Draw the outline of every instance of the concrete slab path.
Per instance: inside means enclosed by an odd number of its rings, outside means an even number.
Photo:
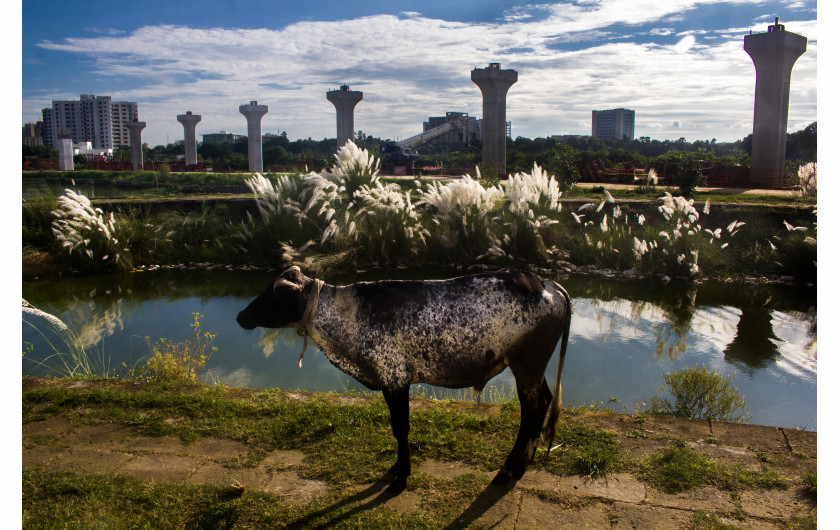
[[[815,432],[674,418],[652,417],[640,426],[631,416],[608,413],[576,413],[575,420],[620,436],[625,450],[638,460],[663,448],[663,436],[675,436],[685,440],[689,447],[724,462],[759,470],[765,461],[793,484],[788,490],[745,489],[738,498],[710,486],[676,494],[663,493],[625,472],[604,477],[558,476],[542,471],[529,470],[514,486],[506,488],[488,486],[449,527],[512,528],[675,528],[689,526],[696,512],[707,511],[729,526],[747,528],[785,528],[792,518],[813,516],[816,502],[802,494],[801,478],[806,470],[816,470],[817,437]],[[111,473],[132,475],[145,480],[217,485],[271,493],[282,503],[303,504],[334,491],[328,483],[305,479],[296,472],[308,455],[296,450],[277,450],[263,457],[255,467],[240,466],[253,450],[246,442],[205,436],[187,445],[175,436],[150,437],[138,434],[133,426],[116,423],[88,425],[61,416],[23,424],[22,467],[40,466],[45,470],[70,470],[81,473]],[[395,511],[410,512],[422,509],[422,495],[409,489],[398,496],[386,494],[384,482],[347,488],[345,502],[358,502],[362,507],[383,504]],[[425,460],[413,470],[442,480],[454,480],[467,473],[484,474],[491,479],[494,473],[479,470],[462,463]]]

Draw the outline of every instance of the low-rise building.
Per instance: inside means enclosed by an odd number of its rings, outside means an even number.
[[[247,139],[247,135],[241,135],[225,131],[221,131],[216,133],[203,134],[202,137],[204,143],[234,143],[242,139]]]
[[[446,112],[446,116],[433,117],[429,117],[428,121],[423,123],[423,130],[424,132],[449,122],[462,119],[464,123],[463,127],[451,131],[441,136],[448,142],[458,142],[465,143],[473,139],[481,139],[481,130],[480,125],[481,121],[463,112]]]

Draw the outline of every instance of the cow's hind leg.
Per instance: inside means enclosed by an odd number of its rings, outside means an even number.
[[[545,416],[551,401],[551,393],[544,377],[541,384],[523,388],[521,382],[517,381],[517,388],[521,409],[521,420],[519,432],[513,448],[504,465],[493,480],[494,484],[501,485],[506,484],[512,479],[519,479],[524,474],[526,467],[533,459],[539,440]]]
[[[397,461],[390,471],[396,476],[388,488],[388,492],[399,493],[405,489],[407,478],[410,473],[410,450],[408,441],[409,427],[409,387],[395,391],[383,391],[384,397],[389,408],[392,431],[397,441]]]

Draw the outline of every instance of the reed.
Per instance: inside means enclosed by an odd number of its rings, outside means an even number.
[[[27,350],[23,354],[24,358],[46,370],[48,374],[57,376],[90,379],[106,378],[112,375],[109,361],[102,352],[90,346],[64,322],[54,315],[35,307],[22,298],[22,320],[24,325],[33,330],[41,337],[49,352],[36,352],[31,344],[26,345]],[[36,359],[36,355],[41,359]]]

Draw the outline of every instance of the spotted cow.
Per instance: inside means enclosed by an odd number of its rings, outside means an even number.
[[[410,471],[409,448],[409,387],[416,382],[451,388],[472,387],[480,391],[490,379],[509,366],[515,379],[521,407],[521,426],[512,450],[493,483],[504,484],[523,475],[526,467],[533,459],[546,414],[551,405],[547,435],[551,444],[561,405],[561,377],[571,319],[571,300],[561,285],[530,273],[512,270],[471,275],[447,280],[362,282],[344,286],[334,286],[305,276],[298,267],[289,267],[237,316],[237,321],[244,329],[294,327],[318,345],[331,363],[372,390],[382,391],[390,412],[392,430],[398,444],[397,461],[391,471],[395,477],[388,489],[392,492],[403,491]],[[553,398],[544,374],[557,343],[562,340]]]

